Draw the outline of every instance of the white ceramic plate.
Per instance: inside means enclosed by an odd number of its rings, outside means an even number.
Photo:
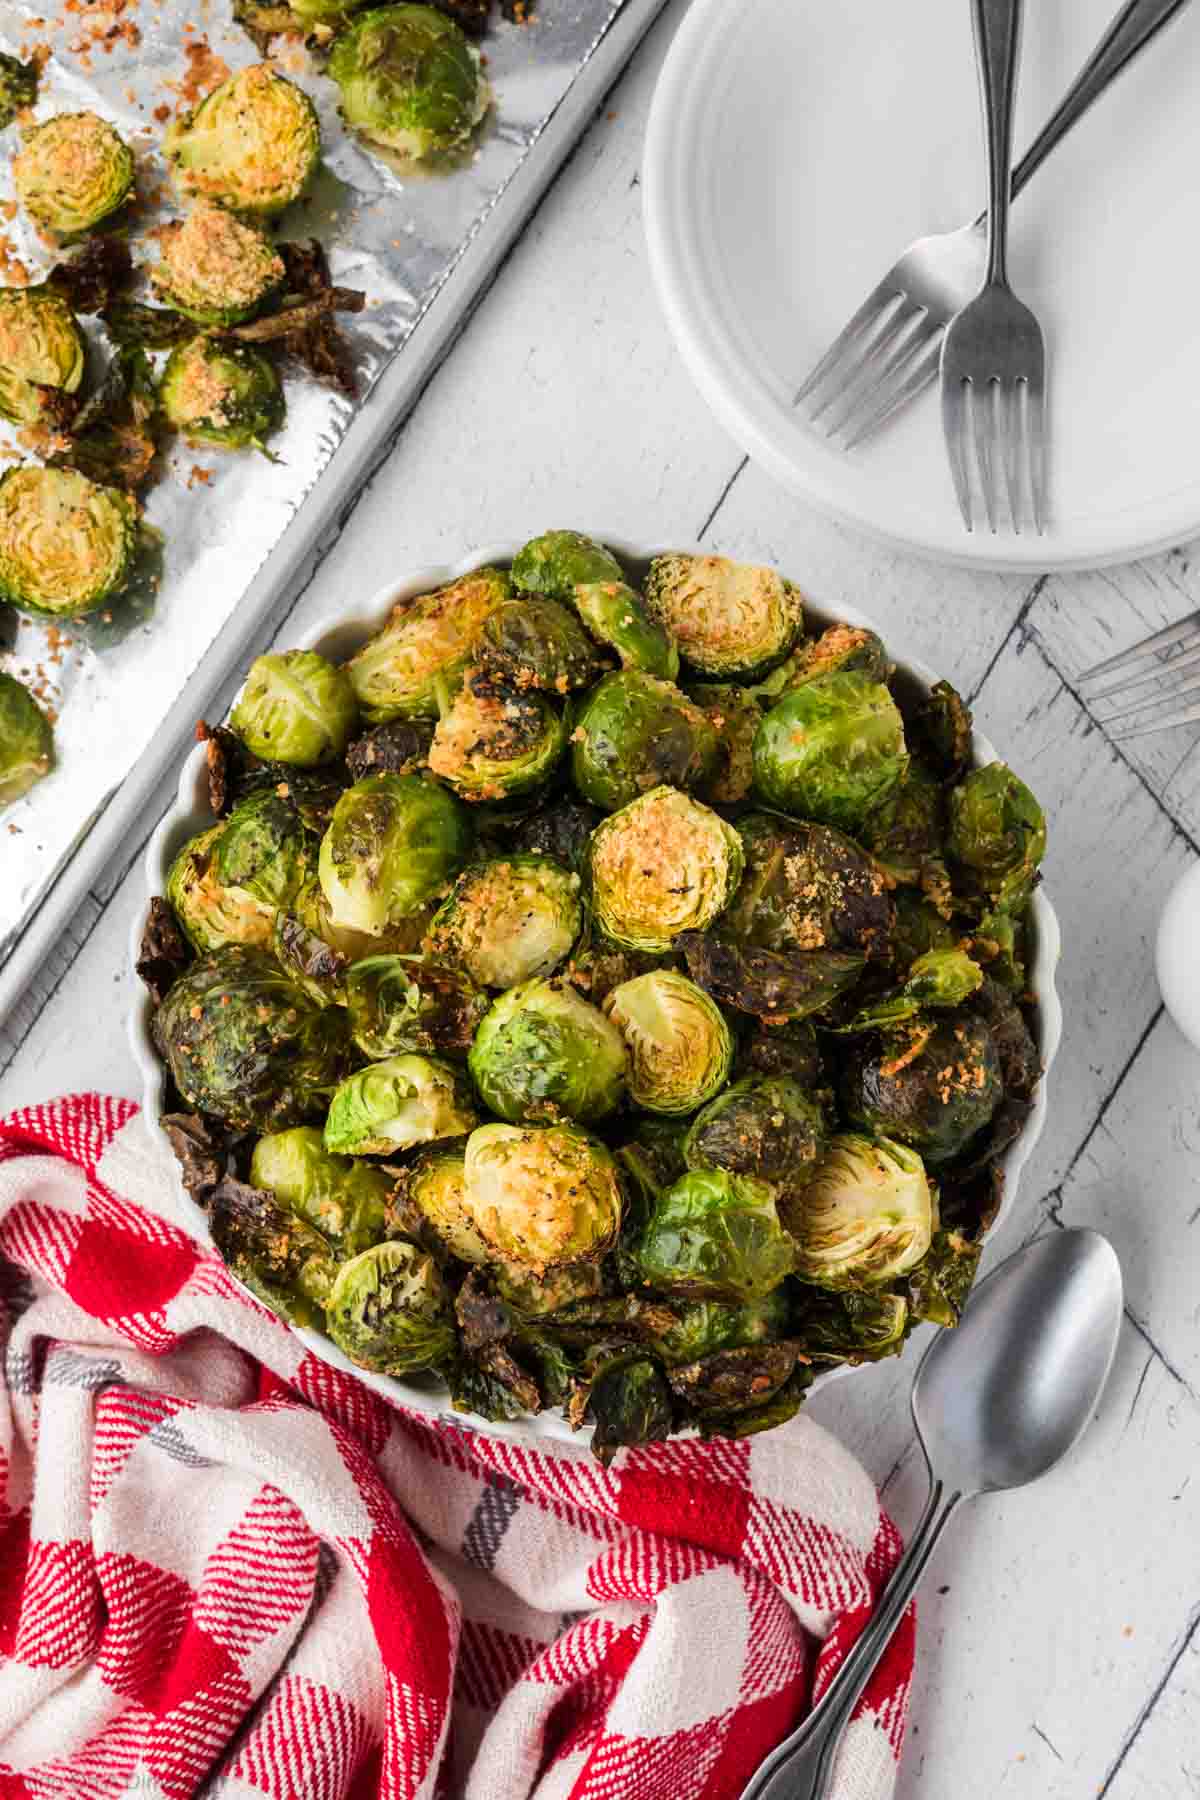
[[[1048,1075],[1061,1037],[1062,1013],[1054,982],[1061,942],[1056,915],[1043,889],[1038,888],[1033,901],[1034,947],[1030,976],[1038,1007],[1037,1028],[1044,1073],[1026,1129],[1004,1155],[1005,1185],[1000,1218],[1011,1204],[1021,1170],[1038,1140],[1046,1117]],[[297,647],[316,650],[337,661],[347,658],[381,627],[397,601],[429,591],[487,563],[511,564],[521,543],[484,547],[454,566],[427,567],[395,580],[362,605],[325,618],[308,632]],[[451,1411],[446,1387],[434,1380],[405,1381],[359,1369],[323,1334],[293,1327],[311,1351],[399,1404],[433,1416],[451,1416],[513,1439],[545,1437],[587,1443],[591,1428],[575,1434],[556,1411],[500,1425]],[[149,842],[144,863],[146,900],[164,893],[170,864],[185,842],[214,823],[209,799],[205,747],[199,743],[186,759],[180,774],[177,798]],[[144,1112],[155,1131],[164,1100],[165,1070],[151,1039],[152,1004],[135,980],[138,996],[130,1016],[130,1042],[142,1076]],[[600,530],[592,534],[611,547],[627,566],[640,575],[653,556],[676,545],[650,549],[628,545],[612,534]],[[928,688],[938,677],[923,664],[904,655],[903,647],[888,641],[899,677]],[[199,1241],[212,1245],[206,1215],[178,1183],[179,1213]],[[131,922],[129,949],[131,966],[137,959],[145,912],[139,908]],[[977,763],[996,761],[997,751],[977,732],[973,745]],[[870,618],[848,604],[839,608],[836,618],[875,629]],[[834,617],[810,607],[805,615],[812,629],[834,622]],[[818,1377],[819,1383],[853,1372],[840,1366]]]
[[[848,455],[832,449],[790,404],[805,374],[904,247],[921,234],[954,228],[976,215],[986,191],[969,7],[960,1],[899,7],[889,1],[693,0],[663,68],[649,123],[643,179],[650,262],[669,324],[690,373],[721,421],[748,453],[790,490],[838,518],[921,554],[980,567],[1070,567],[1119,562],[1166,548],[1200,531],[1200,318],[1195,301],[1200,249],[1195,210],[1200,124],[1194,73],[1200,65],[1200,8],[1187,8],[1082,121],[1035,178],[1013,211],[1012,283],[1039,314],[1048,343],[1051,450],[1049,523],[1045,538],[965,534],[954,502],[934,388],[875,440]],[[1118,0],[1072,0],[1068,6],[1027,7],[1017,143],[1025,146],[1054,108],[1110,19]]]

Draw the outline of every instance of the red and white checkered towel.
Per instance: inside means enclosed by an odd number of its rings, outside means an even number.
[[[402,1413],[310,1354],[173,1221],[175,1176],[131,1103],[87,1095],[18,1113],[0,1131],[0,1800],[168,1800],[202,1794],[226,1800],[435,1800],[733,1800],[766,1752],[797,1720],[860,1630],[900,1545],[865,1473],[819,1428],[805,1420],[744,1444],[680,1442],[623,1453],[604,1471],[582,1446],[518,1443]],[[903,1732],[914,1645],[910,1618],[872,1682],[843,1744],[837,1800],[888,1800]]]

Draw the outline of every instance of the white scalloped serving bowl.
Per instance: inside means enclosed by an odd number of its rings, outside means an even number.
[[[996,1226],[1011,1206],[1021,1171],[1038,1141],[1046,1118],[1048,1077],[1062,1034],[1062,1012],[1054,980],[1061,947],[1057,916],[1043,889],[1038,888],[1033,899],[1034,949],[1030,975],[1037,1006],[1037,1034],[1044,1072],[1029,1120],[1004,1157],[1004,1195]],[[453,566],[426,566],[388,584],[360,607],[348,607],[313,626],[296,647],[316,650],[336,661],[345,659],[381,627],[396,601],[426,592],[488,563],[510,564],[521,544],[485,545]],[[391,1402],[433,1417],[447,1417],[512,1439],[549,1438],[586,1444],[591,1428],[575,1433],[557,1412],[498,1424],[452,1411],[446,1386],[434,1377],[403,1380],[365,1370],[352,1363],[327,1337],[313,1330],[291,1327],[310,1350],[330,1364],[353,1375]],[[199,743],[182,764],[177,797],[150,840],[145,857],[146,899],[164,893],[168,869],[182,844],[214,822],[208,799],[205,747]],[[136,1000],[129,1019],[131,1048],[141,1071],[145,1115],[164,1146],[170,1148],[157,1123],[164,1095],[165,1071],[150,1037],[151,1005],[144,993]],[[213,1247],[206,1216],[179,1181],[176,1199],[179,1217],[201,1243]],[[654,556],[679,544],[653,549],[627,544],[608,532],[593,533],[639,574]],[[902,656],[889,635],[886,640],[900,677],[927,689],[938,678],[920,661]],[[136,963],[145,912],[139,907],[131,923],[129,950],[131,964]],[[874,622],[856,607],[840,606],[835,618],[876,630]],[[985,736],[975,733],[974,751],[977,764],[997,760],[997,753]],[[834,621],[834,615],[807,606],[806,618],[819,627]],[[811,1389],[854,1370],[842,1366],[821,1373]]]

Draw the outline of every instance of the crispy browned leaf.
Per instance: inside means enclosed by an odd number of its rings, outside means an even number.
[[[163,898],[155,897],[150,902],[136,965],[136,972],[158,1004],[175,980],[192,959],[192,953],[169,905]]]

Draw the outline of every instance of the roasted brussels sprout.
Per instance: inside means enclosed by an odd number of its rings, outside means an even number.
[[[0,598],[29,614],[56,619],[79,617],[97,610],[120,593],[131,575],[138,542],[137,507],[130,497],[116,489],[99,485],[71,469],[21,464],[0,475]]]
[[[713,811],[676,789],[664,786],[650,791],[604,820],[594,833],[589,862],[594,910],[599,927],[616,943],[631,950],[666,952],[683,931],[704,931],[726,907],[741,879],[745,861],[737,832]]]
[[[871,1289],[849,1289],[833,1292],[808,1287],[798,1292],[790,1327],[808,1357],[818,1363],[860,1363],[880,1360],[901,1353],[910,1327],[910,1310],[907,1300],[896,1293]]]
[[[314,651],[295,650],[266,654],[255,659],[231,716],[230,725],[253,755],[294,766],[313,767],[342,756],[357,723],[357,703],[346,673]]]
[[[942,781],[957,781],[970,763],[972,746],[972,713],[950,682],[941,681],[934,685],[914,716],[909,734],[911,742]]]
[[[806,1090],[821,1089],[825,1078],[824,1061],[813,1024],[808,1018],[772,1024],[760,1023],[759,1028],[743,1041],[738,1061],[739,1072],[775,1076],[788,1076]]]
[[[740,818],[737,827],[745,858],[745,874],[722,922],[722,929],[744,943],[771,951],[811,951],[829,949],[857,951],[869,959],[886,958],[889,947],[892,911],[883,876],[857,844],[828,826],[790,821],[775,815],[755,811]]]
[[[934,1226],[934,1200],[921,1157],[915,1150],[882,1136],[872,1139],[848,1133],[833,1138],[806,1183],[784,1193],[781,1204],[784,1221],[796,1245],[796,1273],[804,1280],[831,1290],[874,1286],[894,1281],[916,1266],[928,1251]]]
[[[480,671],[468,677],[436,727],[428,758],[429,768],[467,800],[475,803],[498,800],[527,793],[542,785],[561,757],[567,740],[562,715],[544,695],[487,679]]]
[[[352,742],[346,752],[346,763],[352,782],[377,773],[406,774],[417,773],[426,766],[433,728],[430,722],[395,719],[374,727]]]
[[[234,1276],[271,1310],[296,1325],[312,1328],[324,1325],[324,1310],[337,1270],[337,1257],[326,1237],[268,1191],[227,1178],[218,1183],[208,1204],[209,1224],[214,1243]]]
[[[509,990],[494,1003],[477,1031],[468,1059],[470,1072],[489,1111],[512,1123],[551,1121],[564,1117],[586,1123],[604,1118],[619,1106],[625,1094],[626,1058],[623,1038],[605,1016],[565,981],[534,979]]]
[[[887,797],[903,777],[907,765],[902,718],[887,687],[855,672],[842,672],[815,677],[790,691],[765,715],[754,741],[755,785],[764,799],[783,811],[854,832]]]
[[[771,1292],[794,1269],[796,1250],[778,1216],[775,1190],[767,1183],[721,1170],[692,1170],[658,1199],[632,1254],[646,1284],[665,1292],[746,1301],[758,1300]]]
[[[341,113],[347,124],[365,137],[404,156],[421,159],[462,147],[490,107],[490,87],[481,73],[479,57],[457,24],[428,5],[392,4],[361,14],[334,42],[327,71],[341,90]]]
[[[347,663],[347,671],[366,720],[377,724],[395,718],[438,720],[460,686],[486,620],[512,592],[508,576],[498,569],[483,567],[427,595],[399,602],[386,625]]]
[[[918,1149],[932,1168],[951,1161],[988,1125],[1000,1102],[1003,1088],[998,1054],[988,1026],[981,1018],[969,1013],[948,1013],[933,1021],[920,1018],[861,1041],[851,1053],[842,1073],[842,1101],[845,1118],[863,1129],[883,1135]]]
[[[615,1241],[621,1222],[621,1194],[614,1161],[607,1148],[574,1126],[559,1125],[537,1128],[490,1122],[472,1132],[466,1148],[465,1197],[468,1215],[493,1252],[506,1261],[540,1274],[561,1264],[600,1259]]]
[[[358,1254],[384,1237],[391,1180],[383,1171],[347,1157],[334,1156],[325,1149],[321,1131],[315,1127],[301,1126],[260,1137],[254,1148],[249,1176],[254,1187],[269,1190],[293,1212],[324,1235],[340,1260]]]
[[[588,1386],[584,1416],[594,1421],[592,1452],[603,1465],[608,1465],[619,1449],[651,1442],[663,1442],[670,1436],[674,1420],[671,1393],[660,1369],[651,1358],[627,1350],[606,1360]]]
[[[638,1215],[639,1228],[644,1222],[653,1201],[675,1183],[686,1172],[683,1145],[687,1129],[686,1120],[665,1116],[649,1116],[638,1119],[632,1137],[616,1151],[623,1184],[631,1202],[624,1222],[628,1228],[633,1215]]]
[[[764,674],[788,655],[802,623],[802,605],[798,590],[771,568],[733,562],[724,557],[674,554],[658,557],[652,562],[645,586],[646,609],[665,630],[690,665],[709,677],[751,680]]]
[[[526,1317],[541,1318],[579,1302],[589,1301],[601,1293],[604,1277],[602,1266],[594,1261],[558,1266],[538,1276],[518,1266],[500,1265],[495,1272],[495,1290],[506,1304]]]
[[[386,1155],[415,1145],[471,1131],[477,1120],[461,1072],[442,1060],[417,1054],[405,1054],[372,1064],[343,1079],[332,1095],[324,1128],[324,1144],[329,1151],[351,1156]]]
[[[776,1341],[789,1333],[789,1304],[785,1289],[780,1284],[760,1298],[738,1303],[709,1300],[695,1300],[675,1307],[675,1320],[666,1330],[655,1334],[653,1345],[655,1352],[668,1367],[690,1363],[726,1350],[745,1348]]]
[[[343,1075],[349,1047],[338,1014],[320,1008],[288,980],[268,953],[252,947],[233,945],[199,957],[171,988],[154,1016],[152,1035],[186,1104],[236,1127],[272,1131],[308,1122],[322,1113],[327,1098]]]
[[[84,111],[56,115],[28,129],[13,163],[13,180],[19,201],[38,224],[59,235],[69,237],[89,231],[124,205],[134,189],[133,156],[113,126],[94,113]]]
[[[996,762],[970,772],[949,796],[949,853],[987,895],[1004,908],[1022,903],[1032,888],[1047,844],[1044,812],[1026,785],[1003,763]]]
[[[566,869],[579,873],[586,867],[591,835],[602,815],[596,808],[571,800],[561,800],[535,813],[517,831],[515,842],[520,851],[552,859]]]
[[[552,530],[532,539],[519,551],[512,564],[512,580],[522,592],[544,595],[563,601],[570,600],[578,586],[589,584],[624,581],[624,571],[615,556],[606,548],[582,533],[569,530]]]
[[[465,1200],[465,1137],[435,1141],[416,1153],[400,1177],[400,1192],[404,1204],[415,1213],[418,1230],[422,1242],[431,1234],[435,1248],[467,1264],[480,1265],[489,1261],[491,1253],[470,1217]]]
[[[913,962],[902,986],[869,1002],[855,1013],[846,1025],[836,1028],[845,1033],[855,1033],[895,1024],[914,1018],[925,1008],[938,1010],[957,1007],[975,993],[983,981],[983,971],[959,948],[928,951]]]
[[[182,847],[168,874],[167,896],[189,940],[199,951],[214,950],[231,943],[266,945],[272,941],[276,910],[294,900],[309,871],[309,839],[295,811],[276,795],[262,792],[240,803],[225,822],[212,827]]]
[[[840,623],[827,628],[819,637],[801,643],[787,666],[787,688],[797,686],[817,676],[843,671],[857,672],[877,683],[885,683],[893,670],[883,643],[876,633],[868,629]]]
[[[921,887],[944,913],[949,911],[951,898],[949,879],[944,859],[945,809],[943,792],[934,779],[917,762],[910,762],[903,778],[882,805],[871,813],[860,830],[861,840],[890,882]]]
[[[623,581],[582,582],[574,589],[572,597],[576,610],[594,639],[600,644],[614,650],[624,668],[641,671],[673,682],[679,672],[679,653],[671,639],[647,614],[639,595]]]
[[[638,670],[624,670],[604,676],[588,693],[578,713],[571,736],[573,777],[576,788],[594,805],[612,813],[652,789],[667,786],[689,790],[715,772],[718,755],[717,735],[705,713],[671,684]]]
[[[378,775],[354,784],[340,798],[320,847],[319,876],[333,925],[380,936],[398,921],[419,911],[445,886],[466,859],[472,840],[470,821],[458,802],[444,789],[417,776]]]
[[[470,866],[459,876],[451,892],[434,917],[428,938],[432,952],[459,964],[482,987],[509,988],[538,976],[548,976],[568,955],[583,925],[579,878],[546,856],[520,854]]]
[[[433,1258],[409,1242],[394,1240],[368,1249],[340,1266],[325,1304],[329,1336],[351,1361],[362,1367],[397,1377],[445,1364],[456,1347],[452,1304]]]
[[[717,756],[713,769],[697,788],[698,796],[710,805],[734,807],[745,801],[753,786],[753,743],[762,716],[760,707],[746,689],[733,684],[699,684],[688,689],[688,697],[705,715],[717,734]]]
[[[922,956],[931,951],[953,949],[956,944],[955,931],[930,901],[913,890],[901,888],[894,895],[892,949],[894,963],[901,972],[906,971]]]
[[[488,1010],[488,1002],[466,974],[420,956],[389,954],[368,957],[353,963],[344,976],[351,1035],[364,1054],[374,1061],[409,1052],[464,1054]]]
[[[310,184],[320,157],[320,131],[316,111],[303,91],[265,62],[237,71],[170,126],[163,147],[182,191],[246,214],[274,215],[302,196]]]
[[[819,1157],[827,1133],[822,1106],[789,1076],[744,1077],[721,1092],[697,1116],[684,1139],[683,1154],[690,1169],[722,1168],[741,1175],[752,1175],[781,1187],[803,1183],[806,1173]]]
[[[904,1286],[913,1323],[925,1321],[951,1328],[958,1324],[975,1279],[981,1256],[981,1246],[954,1230],[935,1230],[930,1248],[926,1255],[908,1274]]]
[[[430,915],[428,908],[392,923],[380,937],[333,924],[328,903],[315,876],[306,880],[292,900],[275,914],[273,948],[283,970],[319,1004],[346,1004],[345,976],[354,961],[380,954],[411,954],[419,949]]]
[[[716,1094],[727,1080],[733,1057],[732,1033],[718,1007],[696,984],[677,971],[660,968],[616,986],[604,1001],[604,1011],[621,1036],[629,1056],[629,1089],[635,1104],[655,1114],[690,1114]]]
[[[694,980],[725,1007],[751,1014],[767,1025],[803,1019],[820,1012],[856,982],[865,965],[865,957],[855,952],[821,949],[780,953],[749,947],[714,931],[698,932],[687,931],[676,940]]]
[[[161,260],[150,272],[163,302],[201,325],[225,328],[250,318],[281,288],[285,277],[284,261],[257,227],[208,202],[198,202],[183,219],[165,228],[160,237]]]
[[[53,758],[53,735],[50,723],[27,688],[13,676],[0,671],[0,808],[10,805],[22,796],[50,771]]]
[[[72,311],[62,298],[47,289],[0,288],[0,416],[20,426],[37,425],[47,417],[47,399],[74,395],[80,387],[85,367],[85,341]]]
[[[164,369],[159,394],[164,419],[189,442],[231,449],[263,448],[268,437],[282,425],[285,413],[284,395],[277,373],[268,358],[253,347],[199,337],[174,349]]]
[[[39,66],[32,58],[26,61],[0,51],[0,130],[5,129],[20,113],[33,106],[37,100],[39,81]]]
[[[533,689],[561,695],[586,686],[595,679],[599,667],[597,653],[577,617],[557,601],[545,596],[519,595],[505,601],[486,619],[475,652],[477,664],[490,676],[506,681],[521,689]]]

